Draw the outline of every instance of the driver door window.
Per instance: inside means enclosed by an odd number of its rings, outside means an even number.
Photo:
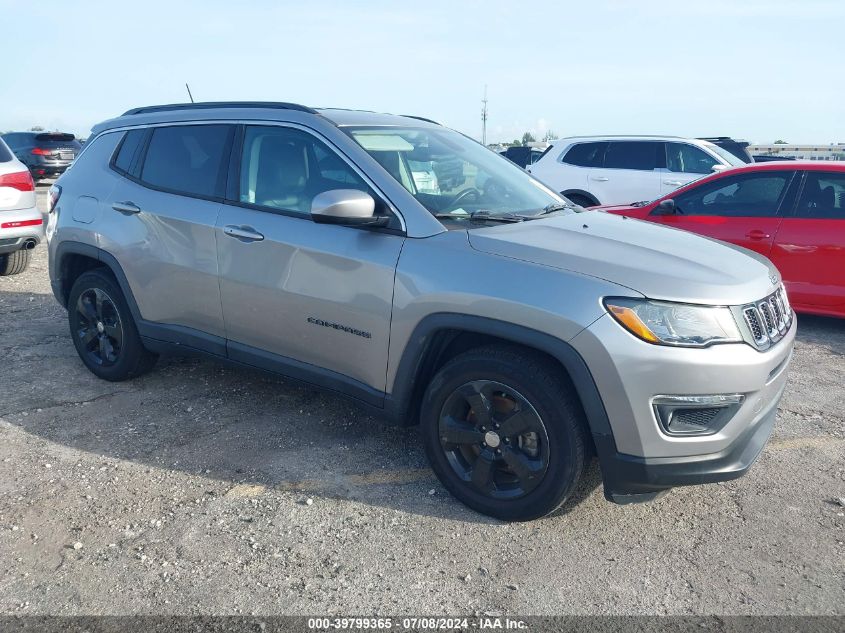
[[[769,217],[778,215],[778,210],[793,172],[779,172],[768,171],[722,178],[677,196],[675,202],[680,214],[687,216],[696,215],[738,217]]]
[[[675,213],[667,215],[652,215],[649,219],[674,227],[733,243],[766,255],[771,251],[774,238],[782,221],[780,209],[785,198],[793,199],[795,187],[789,187],[794,171],[762,171],[718,178],[710,182],[705,182],[675,197]]]
[[[247,127],[244,136],[240,173],[240,202],[305,216],[309,215],[313,198],[320,193],[336,189],[356,189],[367,192],[376,197],[360,176],[343,160],[327,146],[313,136],[297,129],[277,127]]]

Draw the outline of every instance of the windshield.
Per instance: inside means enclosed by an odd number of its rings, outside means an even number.
[[[732,166],[744,166],[746,163],[730,152],[715,144],[707,142],[705,144],[709,149],[717,154],[725,161]]]
[[[446,129],[369,127],[347,129],[348,133],[395,179],[435,216],[459,219],[471,217],[516,217],[522,219],[575,206],[541,184],[524,171],[496,153],[454,131]]]

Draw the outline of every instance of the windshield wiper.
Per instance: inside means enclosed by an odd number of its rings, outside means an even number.
[[[569,209],[575,210],[579,207],[571,203],[551,203],[544,207],[539,215],[542,215]]]
[[[506,223],[521,222],[526,218],[512,213],[495,214],[485,210],[480,210],[467,214],[463,213],[459,214],[449,213],[435,213],[433,217],[441,219],[450,219],[454,220],[463,219],[485,221],[508,222]]]
[[[484,210],[479,210],[471,213],[469,218],[476,220],[511,222],[522,222],[525,218],[521,216],[510,213],[497,214]]]

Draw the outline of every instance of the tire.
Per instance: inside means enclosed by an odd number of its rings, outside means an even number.
[[[81,360],[90,371],[100,378],[110,381],[122,381],[142,375],[152,369],[158,357],[144,347],[125,297],[112,274],[105,269],[97,269],[82,274],[73,285],[68,298],[68,317],[71,336]]]
[[[432,379],[425,392],[421,406],[421,429],[426,454],[436,475],[451,494],[475,511],[506,521],[526,521],[547,515],[563,504],[575,488],[584,470],[587,449],[586,424],[580,404],[558,366],[540,353],[516,347],[495,345],[468,351],[449,361]]]
[[[6,276],[19,274],[25,271],[29,264],[31,259],[31,250],[27,249],[23,249],[4,255],[0,255],[0,276]]]
[[[581,206],[585,208],[592,206],[596,206],[598,203],[587,197],[583,195],[579,194],[562,194],[568,199],[575,204]]]

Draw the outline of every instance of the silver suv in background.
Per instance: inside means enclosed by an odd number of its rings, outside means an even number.
[[[42,213],[36,208],[35,188],[34,181],[26,167],[13,154],[4,142],[0,138],[0,276],[19,274],[27,268],[31,255],[31,251],[43,239],[44,229]]]
[[[158,354],[194,352],[271,371],[343,394],[403,425],[420,424],[421,442],[436,474],[451,493],[475,510],[507,520],[526,520],[549,514],[571,495],[591,455],[600,460],[606,498],[621,503],[647,500],[674,486],[726,480],[743,475],[761,451],[773,427],[790,360],[796,324],[777,271],[765,258],[695,235],[600,212],[576,213],[567,201],[509,161],[456,132],[422,118],[284,104],[240,102],[140,107],[96,126],[76,164],[56,183],[48,227],[51,286],[58,301],[67,308],[71,337],[84,365],[103,380],[127,380],[151,369]]]

